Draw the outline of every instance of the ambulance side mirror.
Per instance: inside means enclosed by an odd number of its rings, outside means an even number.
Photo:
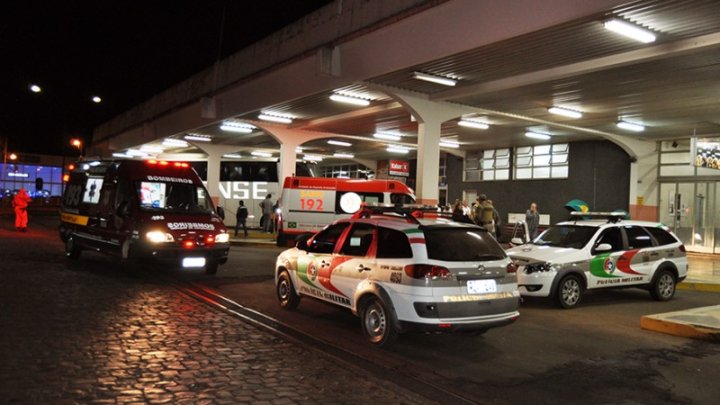
[[[225,218],[225,212],[223,207],[219,206],[215,208],[217,209],[216,210],[217,214],[220,218],[224,220]]]

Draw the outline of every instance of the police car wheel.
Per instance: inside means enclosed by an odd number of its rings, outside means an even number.
[[[396,340],[398,333],[392,319],[392,315],[380,299],[373,297],[364,302],[361,312],[361,321],[363,333],[368,340],[373,344],[379,347],[386,347],[390,345]]]
[[[300,298],[295,291],[289,275],[287,271],[282,271],[278,277],[276,288],[277,295],[281,308],[289,310],[294,310],[299,304]]]
[[[650,293],[653,299],[660,301],[667,301],[674,297],[676,284],[676,280],[672,272],[666,269],[660,269],[658,272],[650,288]]]
[[[582,285],[580,279],[574,275],[567,275],[562,279],[558,285],[556,295],[556,301],[561,308],[568,309],[574,308],[579,304],[582,297],[583,291]]]
[[[76,245],[73,237],[69,236],[65,242],[65,257],[75,260],[79,258],[81,253],[81,249]]]

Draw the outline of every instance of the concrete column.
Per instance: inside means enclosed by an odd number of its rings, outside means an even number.
[[[608,138],[619,145],[629,154],[631,159],[630,170],[629,199],[629,212],[632,219],[654,221],[658,221],[658,189],[659,185],[657,180],[658,154],[657,144],[652,141],[645,141],[623,136],[613,136]]]
[[[425,118],[423,122],[418,124],[418,135],[416,193],[418,197],[417,203],[435,205],[438,203],[439,192],[438,183],[440,152],[440,145],[439,147],[442,121],[435,119],[429,119]]]
[[[236,147],[224,145],[218,145],[195,143],[193,145],[205,152],[207,156],[207,176],[206,187],[215,205],[225,207],[227,203],[220,192],[220,169],[222,157],[224,154],[233,152],[238,148]]]
[[[286,177],[294,176],[295,172],[297,156],[296,149],[302,143],[296,139],[290,138],[291,139],[285,138],[283,142],[280,146],[280,164],[278,176],[279,186],[280,192],[282,193],[283,184]]]

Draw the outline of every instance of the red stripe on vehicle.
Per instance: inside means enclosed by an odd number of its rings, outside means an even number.
[[[409,242],[412,244],[425,244],[425,239],[423,238],[409,238]]]

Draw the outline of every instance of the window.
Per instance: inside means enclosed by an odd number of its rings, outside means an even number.
[[[469,153],[466,159],[465,174],[465,181],[508,180],[510,175],[510,149],[506,148],[504,149],[497,149],[489,150],[473,153]]]
[[[660,246],[672,244],[677,243],[677,240],[668,232],[658,227],[647,227],[643,228],[650,233],[655,239]]]
[[[616,227],[614,227],[604,231],[596,243],[595,248],[601,244],[608,244],[612,247],[610,251],[613,252],[624,250],[622,236],[620,229]]]
[[[383,199],[383,193],[356,192],[350,192],[358,195],[363,203],[368,203],[375,204],[384,202]],[[338,191],[337,193],[336,191],[335,211],[336,214],[343,214],[350,213],[344,211],[341,206],[341,200],[344,195],[349,192],[342,192]]]
[[[411,247],[407,237],[403,232],[396,230],[380,227],[378,229],[377,258],[412,258],[413,255]]]
[[[569,144],[555,144],[553,145],[524,146],[515,148],[515,166],[514,179],[538,179],[561,178],[568,178],[569,158]]]
[[[250,182],[254,181],[273,182],[278,182],[277,162],[221,162],[221,168],[220,181],[245,181]]]
[[[628,249],[637,249],[649,247],[653,246],[652,237],[646,232],[644,228],[637,226],[626,226],[625,231],[627,235],[628,241]]]
[[[463,261],[476,261],[499,260],[506,258],[506,254],[490,233],[481,230],[470,228],[428,228],[424,230],[428,258],[436,260],[456,262]]]
[[[366,178],[373,172],[369,168],[361,164],[352,164],[350,165],[346,164],[344,165],[324,166],[320,168],[320,173],[322,177],[335,178]]]
[[[372,243],[374,231],[374,226],[362,223],[356,223],[346,238],[340,253],[344,255],[355,256],[366,256],[369,249]]]
[[[311,244],[309,247],[309,251],[313,253],[330,254],[334,251],[335,246],[343,231],[348,227],[349,223],[339,223],[330,226],[316,235],[312,240]]]
[[[596,226],[574,225],[556,225],[550,227],[531,243],[536,245],[580,249],[584,247],[588,243],[598,230]]]

